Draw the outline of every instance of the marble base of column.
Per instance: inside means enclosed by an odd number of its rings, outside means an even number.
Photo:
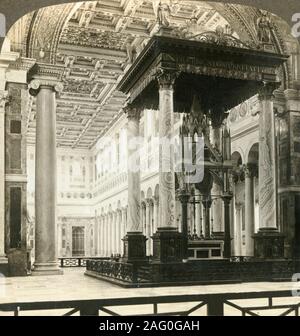
[[[146,243],[147,239],[146,238],[143,234],[142,232],[127,232],[126,236],[123,238],[124,246],[124,256],[122,259],[123,262],[132,263],[143,263],[147,262],[146,251]]]
[[[33,276],[38,276],[57,275],[61,275],[63,274],[63,270],[58,267],[58,263],[56,262],[51,262],[47,263],[35,263],[34,265],[34,269],[31,274]]]
[[[8,259],[5,255],[1,256],[0,254],[0,264],[7,263],[8,261]]]
[[[0,275],[7,275],[8,273],[8,258],[5,256],[0,256]]]
[[[182,262],[184,257],[183,244],[183,235],[179,232],[177,228],[172,227],[168,228],[158,228],[156,233],[152,236],[153,242],[153,257],[152,261],[155,262],[167,263],[176,262]]]
[[[280,259],[284,258],[284,242],[285,238],[284,234],[280,233],[276,228],[261,228],[258,233],[253,236],[254,240],[254,254],[256,258],[267,259]]]

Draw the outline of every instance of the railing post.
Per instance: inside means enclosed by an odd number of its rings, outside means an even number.
[[[89,303],[85,303],[82,307],[81,305],[79,310],[80,312],[80,316],[99,316],[99,307],[93,305]]]
[[[207,299],[207,316],[224,316],[224,301],[222,297],[213,295]]]
[[[19,316],[20,311],[20,307],[18,306],[17,306],[14,311],[14,316]]]

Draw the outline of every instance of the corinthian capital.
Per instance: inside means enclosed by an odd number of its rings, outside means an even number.
[[[8,91],[0,91],[0,113],[4,111],[5,104],[9,102],[10,98],[8,94]]]
[[[247,178],[252,178],[258,176],[258,168],[256,164],[249,163],[243,166],[244,170],[245,176]]]
[[[259,90],[259,99],[262,100],[270,100],[274,98],[274,91],[280,87],[280,82],[263,82],[263,83]]]
[[[126,114],[128,119],[132,119],[139,120],[141,115],[141,108],[136,106],[134,106],[130,104],[126,104],[123,108],[124,113]]]
[[[156,76],[160,89],[168,89],[172,90],[176,80],[179,75],[179,72],[175,71],[168,71],[161,69],[160,70]]]

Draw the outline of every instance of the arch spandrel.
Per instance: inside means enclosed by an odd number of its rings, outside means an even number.
[[[57,50],[61,34],[65,25],[72,16],[74,12],[81,5],[77,4],[63,4],[60,5],[39,9],[34,15],[30,27],[26,43],[26,55],[27,57],[36,59],[45,63],[56,64],[56,58]]]

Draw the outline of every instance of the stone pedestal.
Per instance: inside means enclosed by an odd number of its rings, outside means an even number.
[[[154,249],[153,254],[153,262],[169,263],[172,262],[181,262],[183,258],[183,235],[175,228],[171,227],[169,228],[158,228],[157,232],[152,236]]]
[[[142,262],[146,262],[146,238],[142,233],[134,232],[128,232],[124,238],[123,237],[124,245],[124,254],[123,261],[126,262],[131,263]]]
[[[265,228],[260,230],[258,233],[254,235],[254,242],[255,240],[254,249],[256,258],[269,259],[282,259],[284,256],[284,235],[274,228]]]
[[[27,249],[11,249],[7,252],[9,264],[8,268],[8,272],[9,276],[26,276],[30,274],[31,272],[31,250]]]

